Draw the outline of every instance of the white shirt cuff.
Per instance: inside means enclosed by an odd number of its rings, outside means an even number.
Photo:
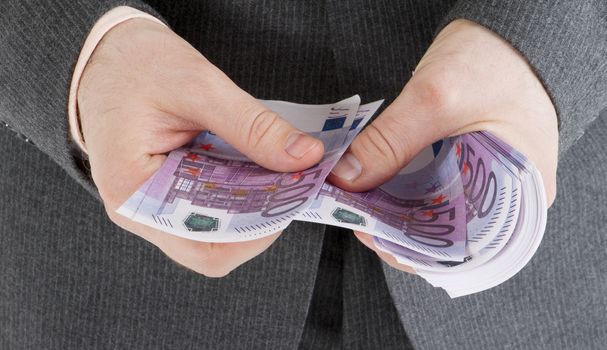
[[[87,153],[80,127],[78,115],[77,97],[80,80],[87,64],[95,49],[106,33],[119,24],[127,20],[135,18],[143,18],[155,21],[164,25],[160,20],[153,16],[133,8],[126,6],[119,6],[105,13],[95,24],[86,39],[75,67],[70,87],[68,103],[68,123],[71,137],[84,153]]]

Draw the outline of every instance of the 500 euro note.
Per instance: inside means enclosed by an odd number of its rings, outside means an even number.
[[[302,105],[278,101],[261,101],[268,107],[281,115],[299,129],[321,140],[325,147],[324,157],[317,165],[297,173],[282,173],[271,171],[255,164],[210,131],[203,132],[186,147],[171,152],[162,167],[118,209],[118,213],[136,221],[184,238],[209,242],[237,242],[259,238],[284,229],[294,220],[318,222],[362,230],[436,258],[464,259],[466,231],[462,189],[452,147],[441,147],[439,152],[427,154],[421,167],[413,165],[380,188],[365,193],[348,193],[325,182],[326,177],[357,134],[371,118],[383,101],[379,101],[360,106],[360,97],[354,96],[338,103],[325,105]],[[432,234],[442,230],[441,237]]]
[[[380,105],[380,101],[359,107],[361,98],[355,96],[330,105],[301,105],[278,101],[260,101],[278,113],[300,130],[320,139],[325,145],[325,154],[321,161],[313,167],[296,173],[282,173],[269,170],[255,164],[209,131],[203,132],[188,146],[171,152],[162,167],[118,209],[118,213],[136,221],[175,235],[190,239],[211,242],[237,242],[259,238],[284,229],[293,219],[298,212],[306,208],[316,195],[332,168],[351,142],[357,132],[363,127]]]

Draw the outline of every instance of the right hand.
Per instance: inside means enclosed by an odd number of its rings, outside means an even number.
[[[323,155],[323,146],[320,141],[300,132],[275,113],[269,110],[236,85],[220,70],[203,57],[199,52],[167,27],[146,19],[131,19],[115,27],[106,34],[89,61],[81,80],[78,95],[78,105],[82,131],[90,161],[92,177],[98,189],[109,217],[114,223],[154,244],[172,259],[188,268],[210,277],[221,277],[262,252],[271,245],[281,232],[253,241],[234,243],[208,243],[192,241],[168,234],[130,220],[117,214],[116,209],[129,197],[162,165],[167,153],[185,144],[203,130],[210,129],[252,160],[267,168],[282,172],[303,170],[317,163]]]

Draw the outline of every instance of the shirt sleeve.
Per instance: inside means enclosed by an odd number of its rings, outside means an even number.
[[[459,0],[442,23],[441,27],[458,18],[468,19],[489,28],[509,42],[526,57],[545,87],[557,111],[559,121],[560,155],[567,151],[582,135],[607,104],[607,0],[584,0],[580,1],[558,0],[529,1],[525,0]]]
[[[85,156],[69,134],[71,129],[68,123],[68,99],[77,62],[87,38],[98,21],[111,10],[121,6],[128,6],[161,20],[160,15],[144,1],[134,0],[81,0],[77,1],[65,0],[10,0],[3,3],[0,12],[0,83],[0,120],[33,144],[67,172],[73,178],[98,199],[98,194],[92,181],[88,174],[88,165],[83,160]]]
[[[75,142],[82,152],[87,153],[79,123],[77,103],[77,94],[80,80],[86,66],[95,49],[106,33],[119,24],[130,19],[138,18],[142,18],[157,22],[164,25],[164,23],[155,17],[144,12],[128,6],[120,6],[111,10],[102,16],[95,24],[88,35],[84,43],[74,70],[71,81],[68,103],[68,121],[71,139]]]

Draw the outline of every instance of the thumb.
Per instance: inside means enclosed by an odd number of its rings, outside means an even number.
[[[414,157],[426,147],[448,135],[448,128],[442,123],[436,123],[437,117],[445,109],[440,107],[440,99],[435,91],[413,89],[409,84],[392,104],[357,136],[347,151],[333,169],[329,178],[331,182],[343,189],[356,192],[365,191],[381,185],[390,179],[411,161]]]
[[[186,90],[191,93],[175,94],[171,96],[176,103],[172,105],[174,111],[194,124],[194,127],[212,131],[242,153],[258,164],[271,170],[283,172],[298,171],[314,165],[320,160],[323,154],[323,146],[322,142],[298,130],[276,113],[270,110],[250,95],[241,89],[216,67],[209,64],[205,69],[203,76],[199,79],[194,79],[194,86]]]

